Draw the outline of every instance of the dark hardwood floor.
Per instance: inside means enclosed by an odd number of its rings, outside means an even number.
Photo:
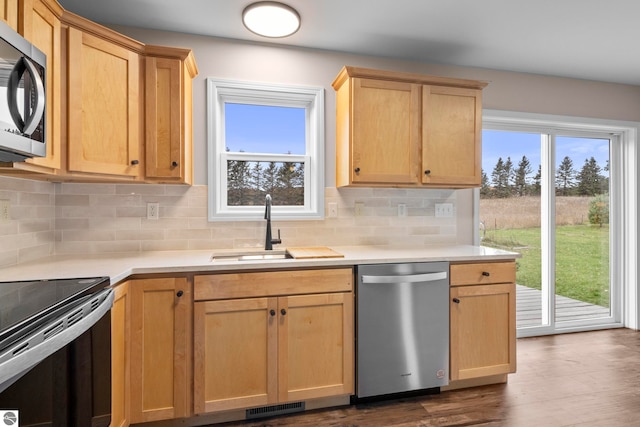
[[[588,426],[616,427],[621,426],[640,426],[640,332],[624,329],[609,330],[520,339],[517,343],[518,372],[509,376],[509,383],[447,392],[435,395],[358,405],[334,409],[321,410],[248,422],[240,422],[221,424],[226,427],[237,426],[276,426],[317,427],[326,426],[347,427],[374,426],[397,427],[430,426],[533,426],[537,427]]]

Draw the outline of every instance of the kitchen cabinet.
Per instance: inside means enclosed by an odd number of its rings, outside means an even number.
[[[351,186],[462,188],[481,186],[481,117],[482,89],[486,86],[485,82],[349,67],[344,67],[333,83],[336,94],[336,182],[338,187]]]
[[[146,422],[185,417],[190,413],[189,373],[190,369],[190,322],[192,302],[191,282],[186,278],[152,278],[131,280],[128,285],[131,303],[131,331],[130,394],[131,398],[130,419],[132,423]]]
[[[16,0],[0,0],[0,18],[4,20],[10,27],[17,31],[18,29],[18,5]]]
[[[141,115],[140,58],[136,52],[78,28],[70,26],[67,33],[68,43],[67,61],[68,73],[68,97],[67,101],[68,139],[68,170],[73,173],[91,173],[134,178],[141,176]]]
[[[130,348],[131,344],[130,335],[130,319],[131,313],[130,309],[129,282],[124,282],[114,287],[114,302],[111,311],[111,327],[112,341],[111,352],[112,370],[111,374],[112,382],[112,396],[111,427],[125,427],[129,425],[130,399],[129,389],[130,383],[129,375],[130,361]]]
[[[516,339],[515,262],[495,262],[493,263],[451,263],[450,270],[450,372],[452,381],[463,380],[513,373],[516,369]]]
[[[47,55],[47,129],[47,157],[29,159],[24,162],[1,163],[0,174],[54,181],[99,182],[135,182],[193,184],[192,148],[192,81],[198,72],[192,50],[143,44],[65,10],[54,0],[20,0],[6,3],[5,12],[11,7],[20,8],[16,15],[16,24],[23,36]]]
[[[198,73],[191,50],[153,46],[146,46],[145,50],[150,55],[145,58],[145,150],[146,161],[145,180],[155,182],[170,182],[191,184],[193,179],[192,149],[192,80]]]
[[[195,277],[194,312],[194,409],[196,414],[353,394],[354,356],[353,343],[353,268],[336,268],[323,270],[303,270],[199,275]]]

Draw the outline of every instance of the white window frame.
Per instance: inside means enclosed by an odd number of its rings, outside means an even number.
[[[208,221],[234,221],[263,219],[264,206],[227,206],[227,165],[229,160],[236,160],[270,162],[287,162],[304,163],[304,206],[279,206],[275,203],[272,208],[272,218],[281,220],[324,219],[324,88],[316,87],[270,84],[207,78],[208,168]],[[235,103],[257,105],[305,108],[305,130],[306,134],[305,153],[301,155],[234,152],[226,152],[225,135],[225,103]]]
[[[500,129],[504,130],[546,132],[553,134],[569,131],[575,133],[581,130],[592,136],[599,133],[618,137],[617,147],[613,147],[610,155],[611,171],[617,176],[609,176],[618,183],[610,195],[611,215],[616,215],[617,229],[613,232],[611,240],[611,281],[618,281],[618,295],[611,295],[611,304],[621,304],[618,311],[620,318],[614,318],[612,324],[589,327],[555,329],[552,333],[573,332],[580,330],[599,329],[609,327],[618,322],[629,328],[640,329],[640,286],[638,282],[638,264],[640,255],[638,245],[638,192],[640,188],[638,181],[639,153],[637,146],[638,136],[640,132],[640,123],[636,122],[598,119],[493,110],[483,110],[483,129]],[[479,189],[474,189],[474,223],[479,225]],[[518,330],[518,336],[540,335],[545,333],[541,327],[537,332],[529,333]],[[480,242],[478,227],[474,227],[474,241],[477,246]]]

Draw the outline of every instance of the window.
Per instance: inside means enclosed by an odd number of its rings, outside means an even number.
[[[211,79],[207,80],[208,98],[209,198],[209,220],[260,220],[264,214],[265,196],[270,193],[272,200],[272,217],[280,219],[318,219],[323,217],[324,211],[323,153],[324,149],[324,88],[249,83]]]
[[[636,192],[633,182],[635,163],[631,154],[636,134],[635,126],[629,123],[485,111],[483,127],[483,164],[482,187],[477,193],[477,219],[480,225],[479,241],[484,245],[520,252],[523,258],[518,259],[516,316],[519,336],[525,336],[617,326],[622,324],[622,296],[633,282],[625,282],[633,257],[635,242],[625,242],[625,231],[635,226],[627,220],[637,208],[627,202],[627,195]]]

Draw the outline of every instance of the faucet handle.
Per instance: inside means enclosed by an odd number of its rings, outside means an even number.
[[[271,240],[272,244],[280,244],[282,243],[280,233],[280,229],[278,229],[278,237],[277,239],[273,239]]]

